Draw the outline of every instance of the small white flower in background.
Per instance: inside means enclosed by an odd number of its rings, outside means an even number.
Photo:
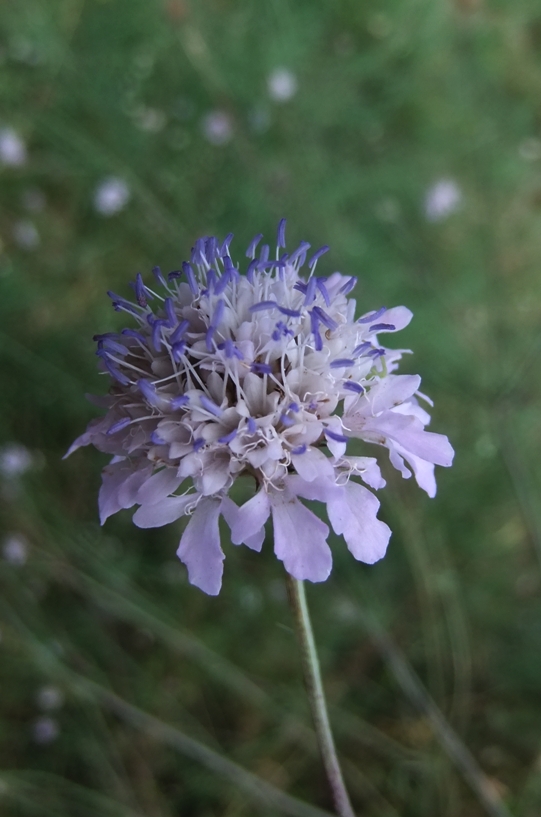
[[[41,745],[46,745],[52,743],[58,738],[60,731],[59,726],[56,720],[47,716],[42,716],[34,722],[32,731],[34,740],[37,743]]]
[[[7,444],[0,448],[0,476],[6,479],[17,478],[21,476],[33,466],[33,457],[29,450],[23,445],[19,443],[14,442]]]
[[[103,216],[113,216],[122,210],[130,200],[131,194],[128,184],[122,178],[111,176],[102,180],[97,187],[94,194],[94,205],[96,210]]]
[[[205,115],[202,121],[202,130],[205,137],[211,144],[218,146],[227,144],[233,138],[233,126],[231,118],[227,112],[220,110],[214,110]]]
[[[287,68],[280,67],[273,70],[267,78],[267,85],[269,96],[276,102],[286,102],[293,98],[297,92],[298,88],[298,83],[295,74]]]
[[[424,207],[425,215],[428,221],[435,222],[443,220],[459,209],[463,198],[461,189],[455,181],[451,179],[440,179],[427,190],[424,203]]]
[[[134,302],[109,291],[115,309],[135,319],[137,327],[95,336],[101,369],[113,379],[109,396],[94,400],[108,412],[92,422],[67,453],[90,443],[114,457],[104,470],[99,502],[101,522],[122,509],[140,505],[132,520],[141,528],[159,527],[189,515],[176,555],[187,565],[189,581],[214,596],[221,588],[224,554],[220,545],[219,518],[224,516],[234,544],[261,551],[267,519],[273,519],[275,553],[293,578],[318,582],[328,578],[332,563],[328,526],[300,500],[323,502],[333,531],[342,536],[355,559],[371,564],[384,557],[391,531],[377,516],[379,502],[372,491],[386,485],[375,457],[345,455],[351,439],[388,449],[391,464],[407,479],[412,475],[431,498],[436,493],[434,465],[451,466],[453,450],[446,436],[424,431],[431,418],[419,401],[430,402],[420,391],[420,376],[394,374],[404,351],[382,347],[378,335],[402,330],[413,316],[405,306],[372,310],[355,319],[356,301],[349,297],[358,279],[335,272],[328,277],[315,276],[316,264],[329,248],[325,246],[308,255],[310,245],[303,241],[292,253],[285,252],[285,222],[279,224],[275,260],[271,259],[268,244],[257,250],[263,236],[257,235],[247,249],[248,264],[244,275],[229,254],[233,233],[223,241],[207,236],[196,241],[188,263],[164,276],[158,266],[152,271],[157,285],[147,287],[139,273],[132,285]],[[254,478],[255,494],[239,508],[228,494],[241,474]]]
[[[37,249],[40,245],[41,241],[39,233],[36,227],[32,221],[25,219],[18,221],[13,225],[13,237],[16,244],[24,250],[31,251]]]
[[[52,711],[61,708],[64,703],[64,695],[60,688],[50,685],[41,688],[38,692],[36,698],[37,706],[44,711]]]
[[[9,166],[15,167],[25,165],[27,158],[27,152],[25,143],[16,131],[10,127],[0,128],[0,163]]]
[[[4,560],[16,566],[22,566],[27,562],[29,546],[27,540],[23,535],[14,533],[7,536],[4,540],[2,546],[2,555]]]

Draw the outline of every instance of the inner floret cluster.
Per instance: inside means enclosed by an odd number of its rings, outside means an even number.
[[[375,489],[385,486],[375,458],[346,455],[347,442],[353,437],[388,448],[392,464],[408,478],[412,470],[420,486],[431,496],[435,495],[434,464],[451,465],[453,451],[446,437],[424,431],[430,415],[418,404],[420,377],[394,374],[403,351],[382,348],[377,336],[403,329],[413,317],[406,307],[383,308],[355,318],[356,302],[350,296],[357,279],[336,272],[325,278],[314,273],[326,246],[309,255],[310,245],[303,241],[290,255],[285,250],[285,220],[279,223],[276,257],[272,260],[260,234],[249,244],[245,274],[229,255],[232,233],[222,243],[212,236],[197,240],[189,261],[165,277],[157,266],[153,271],[156,283],[152,288],[136,275],[133,301],[109,292],[115,309],[130,314],[136,327],[95,336],[101,369],[111,377],[110,395],[95,401],[108,412],[93,422],[68,452],[89,443],[114,456],[104,471],[99,500],[101,521],[123,508],[139,505],[133,520],[140,527],[156,527],[190,515],[178,549],[179,558],[187,565],[190,581],[211,595],[220,592],[223,564],[218,523],[221,514],[231,529],[232,542],[258,550],[263,546],[265,520],[272,514],[275,552],[295,579],[326,580],[332,566],[327,527],[300,499],[324,501],[330,523],[356,558],[371,564],[384,555],[391,531],[377,516],[379,501],[358,479]],[[240,509],[227,494],[241,473],[254,477],[257,491]]]

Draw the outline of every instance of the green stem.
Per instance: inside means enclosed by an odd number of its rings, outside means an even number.
[[[294,616],[301,653],[304,677],[321,754],[326,773],[332,792],[337,813],[342,817],[355,817],[344,782],[330,725],[318,658],[305,593],[304,583],[286,574],[287,588],[291,606]]]

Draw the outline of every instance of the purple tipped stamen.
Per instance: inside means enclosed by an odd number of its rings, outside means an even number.
[[[269,310],[271,309],[278,308],[277,302],[272,300],[265,300],[267,301],[262,301],[251,306],[248,310],[252,313]]]
[[[353,359],[349,359],[343,358],[345,359],[336,359],[330,363],[330,368],[345,368],[350,367],[355,365],[355,361]]]
[[[201,395],[200,400],[201,406],[216,417],[221,417],[223,414],[223,410],[215,403],[204,395]]]
[[[396,331],[396,327],[394,325],[385,323],[379,323],[373,325],[369,327],[369,332],[388,331]]]
[[[170,404],[172,410],[177,410],[185,406],[189,403],[189,398],[185,395],[180,395],[171,399]]]
[[[307,452],[307,446],[303,443],[302,445],[292,449],[291,452],[292,455],[301,455]]]
[[[128,426],[132,422],[132,418],[126,417],[114,423],[107,431],[105,435],[109,436],[114,434],[122,430]]]
[[[277,236],[277,244],[278,248],[285,248],[286,244],[285,241],[286,219],[282,218],[279,223],[278,227]]]
[[[250,367],[250,371],[257,374],[264,374],[268,375],[272,373],[272,369],[270,365],[266,363],[253,362]]]
[[[308,266],[311,268],[315,266],[320,257],[329,251],[329,246],[325,245],[319,249],[311,258],[308,263]]]
[[[343,385],[344,389],[354,392],[358,394],[364,394],[365,390],[360,384],[352,381],[346,381]]]
[[[255,236],[252,241],[249,245],[246,252],[246,257],[254,259],[256,250],[259,243],[263,237],[262,233]]]
[[[319,307],[313,307],[313,312],[315,312],[318,318],[325,326],[332,331],[336,330],[338,327],[338,323],[331,318],[324,310]]]
[[[363,324],[371,323],[382,315],[387,311],[387,307],[381,307],[380,309],[365,316],[358,319],[356,323]]]
[[[342,442],[346,443],[349,442],[349,438],[345,436],[338,433],[334,432],[329,429],[325,429],[325,436],[337,442]]]
[[[236,437],[237,433],[237,428],[230,432],[230,433],[219,438],[218,437],[218,442],[223,444],[227,444],[233,440]]]

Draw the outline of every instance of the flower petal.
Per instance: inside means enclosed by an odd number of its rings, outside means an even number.
[[[187,507],[197,499],[197,494],[191,493],[182,496],[170,497],[164,499],[156,503],[141,506],[135,513],[133,517],[133,521],[139,528],[146,528],[159,527],[170,523],[181,517],[186,511]]]
[[[332,565],[332,555],[326,540],[329,532],[328,527],[295,497],[286,491],[274,493],[270,496],[274,529],[274,548],[276,556],[283,561],[286,569],[297,580],[308,580],[314,582],[324,581],[329,576]]]
[[[332,477],[335,472],[330,461],[322,452],[314,448],[308,448],[303,454],[293,454],[291,458],[294,466],[301,478],[309,482],[319,477],[325,476]]]
[[[142,485],[137,494],[137,502],[143,505],[148,505],[156,503],[173,493],[179,486],[183,480],[183,477],[177,475],[177,468],[166,467],[154,474]]]
[[[391,533],[389,527],[383,522],[377,519],[377,513],[380,504],[376,497],[366,488],[350,480],[347,485],[343,487],[341,491],[332,495],[327,504],[329,519],[335,532],[343,535],[349,549],[355,558],[368,564],[372,564],[382,558],[385,554]]]
[[[181,538],[176,554],[187,567],[190,583],[198,587],[209,595],[217,595],[220,591],[222,579],[224,554],[221,548],[218,521],[220,513],[221,499],[205,497],[200,501]]]
[[[241,506],[234,522],[231,528],[231,537],[234,544],[248,544],[249,539],[256,536],[251,545],[259,543],[258,551],[260,549],[264,540],[264,525],[270,514],[270,506],[269,497],[266,491],[261,489],[249,500]]]

